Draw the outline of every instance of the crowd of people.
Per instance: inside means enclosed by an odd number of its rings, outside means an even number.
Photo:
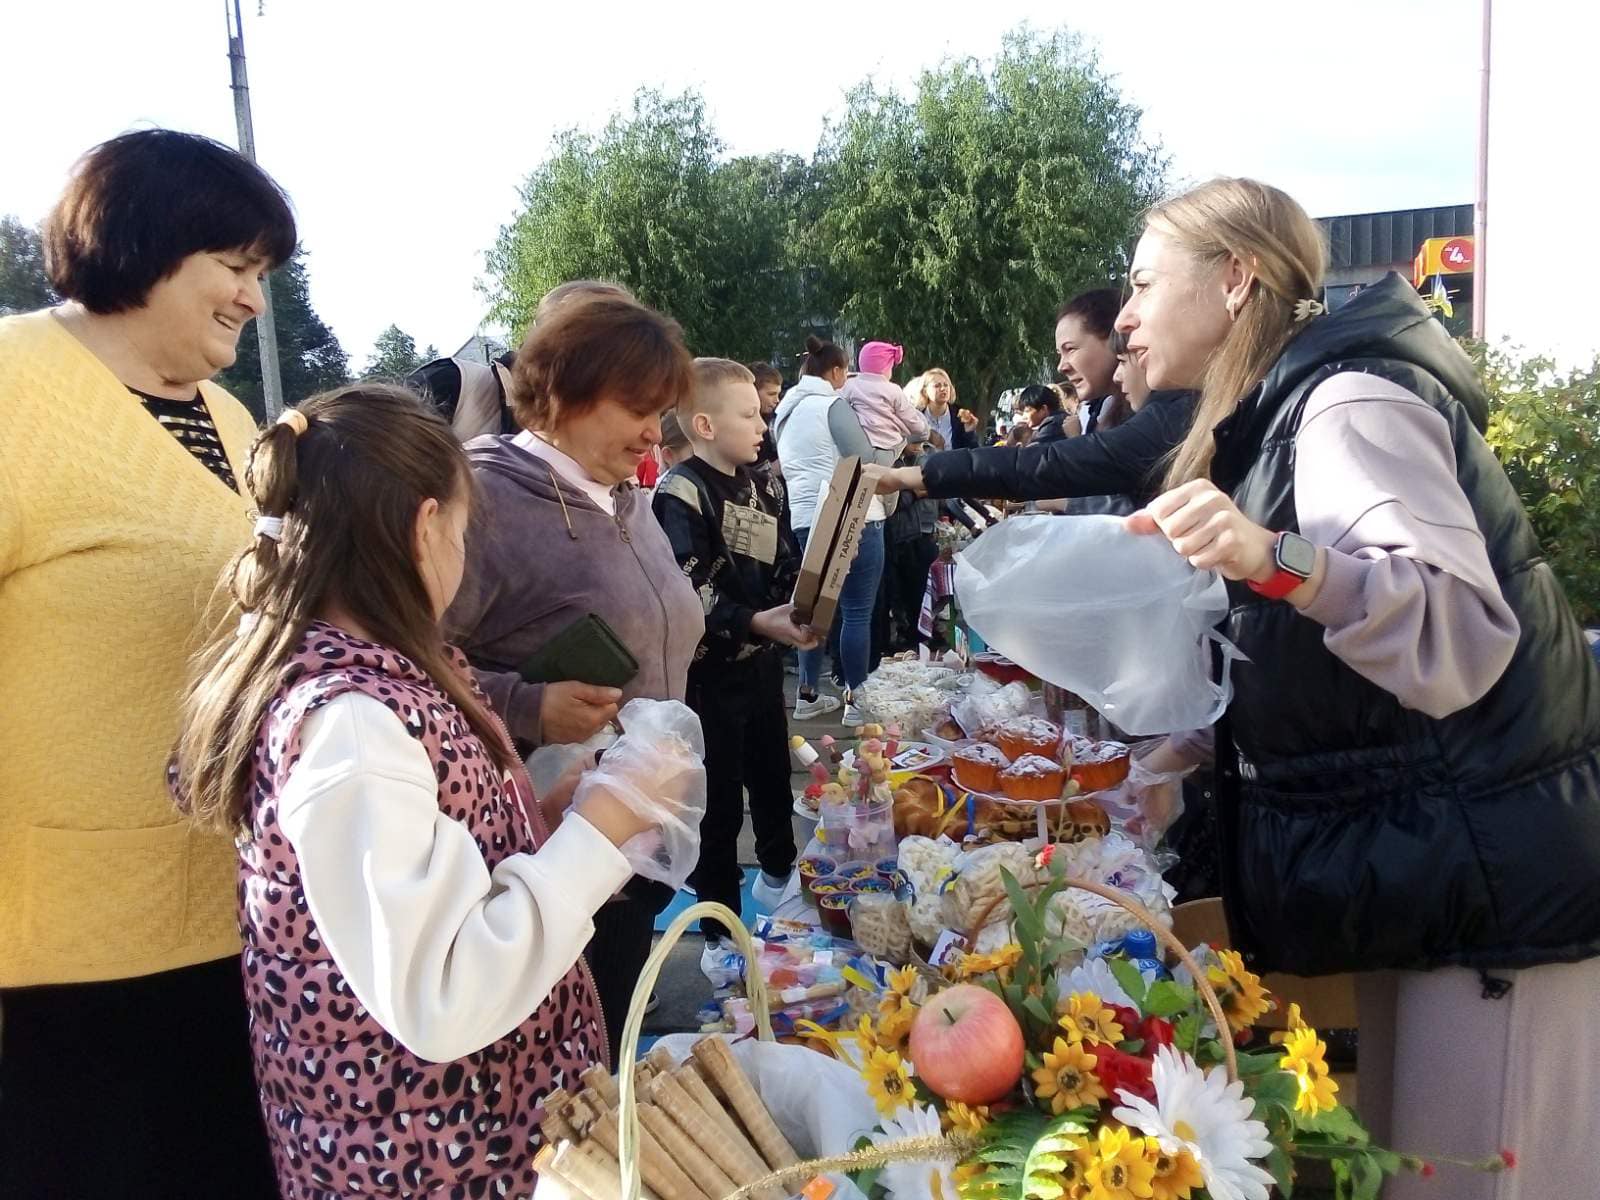
[[[1380,1141],[1408,1146],[1517,1144],[1529,1194],[1576,1195],[1600,1121],[1600,1032],[1584,1017],[1600,984],[1600,674],[1509,483],[1483,439],[1484,394],[1468,363],[1406,283],[1391,278],[1329,315],[1319,301],[1327,256],[1315,226],[1283,192],[1245,179],[1205,183],[1149,212],[1127,282],[1064,303],[1054,329],[1062,383],[1023,391],[1024,433],[990,446],[944,370],[930,363],[902,389],[900,346],[808,341],[791,387],[777,367],[691,354],[677,323],[613,283],[569,282],[549,293],[515,353],[478,371],[437,366],[418,390],[366,382],[302,398],[264,430],[214,382],[263,303],[260,282],[297,244],[289,199],[253,163],[202,137],[150,129],[98,145],[79,162],[44,230],[57,308],[0,320],[0,632],[0,1195],[159,1196],[528,1195],[541,1098],[588,1066],[609,1061],[668,886],[648,870],[689,833],[693,889],[739,911],[738,837],[747,793],[765,893],[777,894],[794,866],[787,720],[863,720],[854,698],[877,658],[913,638],[942,519],[984,526],[1007,501],[1110,514],[1229,582],[1234,695],[1222,723],[1155,748],[1151,766],[1214,762],[1222,889],[1234,935],[1257,969],[1358,973],[1362,990],[1361,1109]],[[802,626],[787,597],[836,463],[864,459],[877,491],[832,631]],[[600,765],[584,754],[535,795],[522,756],[605,737],[632,703],[692,708],[701,730],[692,763],[650,751],[625,727]],[[617,678],[538,677],[528,666],[576,627]],[[798,696],[786,710],[783,658],[797,654]],[[829,696],[821,670],[830,639],[842,690]],[[1488,1175],[1457,1195],[1507,1196]]]

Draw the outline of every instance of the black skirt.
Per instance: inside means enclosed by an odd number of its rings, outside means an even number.
[[[119,981],[0,990],[0,1196],[6,1200],[162,1198],[166,1200],[272,1200],[278,1195],[253,1075],[239,960],[235,958]]]

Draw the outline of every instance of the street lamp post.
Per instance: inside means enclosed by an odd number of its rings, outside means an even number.
[[[246,67],[242,20],[238,0],[224,0],[228,31],[230,69],[240,152],[253,163],[256,159]],[[264,308],[256,320],[266,420],[273,421],[283,412],[283,403],[274,312],[270,279],[262,279]]]
[[[1482,12],[1479,128],[1474,228],[1471,337],[1481,340],[1485,337],[1485,306],[1487,251],[1487,206],[1491,59],[1491,26],[1492,0],[1481,0]]]

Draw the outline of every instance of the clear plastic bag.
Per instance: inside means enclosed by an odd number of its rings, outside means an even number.
[[[1226,675],[1220,684],[1211,679],[1212,640],[1222,640],[1214,628],[1229,609],[1225,585],[1215,573],[1195,571],[1162,537],[1130,534],[1119,516],[1040,516],[1014,518],[989,531],[961,555],[955,584],[963,617],[990,645],[1038,677],[1077,694],[1121,728],[1135,735],[1161,734],[1207,727],[1220,716],[1231,694]],[[1225,641],[1225,658],[1237,654]]]
[[[589,792],[602,789],[656,827],[625,842],[619,849],[638,875],[680,889],[697,862],[700,844],[700,826],[707,800],[703,734],[699,718],[681,702],[635,699],[623,707],[617,718],[625,733],[606,749],[597,767],[583,776],[574,794],[574,806],[581,806]]]

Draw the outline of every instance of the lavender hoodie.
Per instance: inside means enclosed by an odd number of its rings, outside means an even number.
[[[701,601],[682,572],[645,495],[629,483],[616,488],[614,518],[506,435],[475,438],[466,448],[482,494],[467,535],[463,585],[443,621],[451,640],[466,653],[484,690],[516,738],[535,747],[540,743],[540,708],[544,686],[523,683],[515,669],[565,627],[591,611],[607,622],[639,663],[639,673],[623,691],[623,702],[637,697],[684,700],[688,668],[705,628]]]

